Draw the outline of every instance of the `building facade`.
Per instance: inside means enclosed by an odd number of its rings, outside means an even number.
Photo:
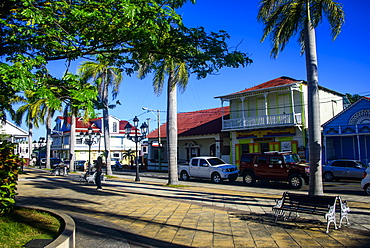
[[[307,83],[302,80],[298,80],[287,77],[281,77],[235,93],[217,97],[221,100],[222,107],[228,101],[230,108],[230,115],[222,118],[222,131],[226,131],[230,133],[232,163],[239,165],[241,155],[245,153],[252,153],[270,151],[291,151],[295,153],[299,153],[302,158],[307,158],[307,140],[309,133],[307,129]],[[339,93],[320,86],[319,88],[320,110],[320,122],[324,123],[337,114],[342,111],[346,103],[345,95]]]
[[[323,124],[324,150],[324,159],[325,163],[334,159],[351,159],[358,160],[367,165],[370,161],[370,98],[363,97],[330,120]]]
[[[192,157],[199,156],[214,156],[219,157],[228,162],[230,161],[230,140],[227,132],[222,132],[222,116],[226,116],[229,112],[229,107],[223,107],[191,112],[180,113],[177,115],[178,129],[178,163],[184,163],[189,161]],[[157,167],[162,166],[166,168],[168,162],[167,155],[167,140],[166,123],[160,126],[160,128],[153,131],[147,136],[148,140],[148,165]]]
[[[51,156],[66,160],[70,160],[69,156],[72,142],[74,142],[75,150],[74,152],[75,160],[88,160],[89,156],[91,161],[96,160],[98,156],[103,155],[105,150],[104,146],[103,125],[103,118],[89,119],[91,120],[86,121],[81,117],[77,117],[75,131],[76,136],[75,140],[71,140],[71,135],[72,121],[71,117],[66,117],[58,116],[55,121],[55,126],[52,132]],[[129,164],[131,162],[124,159],[125,152],[129,150],[136,151],[135,143],[127,138],[125,127],[128,122],[117,118],[113,116],[109,116],[110,142],[111,164],[114,164],[117,160],[125,164]],[[91,128],[93,133],[98,135],[94,135],[95,139],[90,148],[85,142],[80,132],[84,133],[88,132],[88,128]],[[139,142],[138,147],[139,154],[141,150],[141,146]],[[133,126],[132,133],[135,130]]]
[[[32,150],[34,147],[35,149],[35,144],[32,143],[29,147],[28,142],[29,133],[21,128],[14,124],[9,121],[4,122],[6,123],[0,125],[0,133],[4,135],[6,135],[6,140],[7,140],[18,145],[17,146],[15,153],[24,158],[28,160],[31,158]],[[31,146],[31,151],[29,150],[30,148]]]

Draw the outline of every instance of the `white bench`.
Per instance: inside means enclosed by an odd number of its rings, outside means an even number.
[[[80,175],[80,182],[93,183],[95,184],[95,178],[97,173],[96,171],[94,172],[85,172],[84,174]],[[104,182],[105,182],[105,177],[103,172],[101,176],[101,181]]]

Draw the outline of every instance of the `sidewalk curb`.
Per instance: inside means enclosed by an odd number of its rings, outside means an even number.
[[[63,222],[60,224],[64,225],[63,230],[59,236],[53,241],[44,247],[47,248],[75,248],[75,238],[76,226],[74,221],[69,215],[62,213],[57,212],[54,210],[46,208],[23,205],[18,205],[16,206],[21,207],[38,210],[49,213],[54,216],[60,218]]]

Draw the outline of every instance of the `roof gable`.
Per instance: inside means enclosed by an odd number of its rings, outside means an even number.
[[[326,122],[321,126],[325,127],[328,126],[349,125],[348,123],[355,113],[365,110],[370,110],[370,98],[364,97],[363,97],[351,105],[347,108],[343,110],[335,116]]]
[[[28,132],[24,130],[18,126],[17,126],[9,121],[6,120],[5,124],[0,124],[0,133],[1,133],[17,137],[20,136],[28,136]]]

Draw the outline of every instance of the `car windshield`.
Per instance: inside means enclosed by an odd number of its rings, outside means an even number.
[[[300,162],[301,159],[300,158],[298,154],[286,154],[288,155],[283,155],[286,163],[296,163]]]
[[[211,158],[207,160],[209,161],[209,163],[213,166],[221,164],[225,164],[226,163],[222,160],[218,158]]]
[[[358,161],[357,163],[361,165],[363,168],[367,168],[367,166],[365,166],[362,162]]]

